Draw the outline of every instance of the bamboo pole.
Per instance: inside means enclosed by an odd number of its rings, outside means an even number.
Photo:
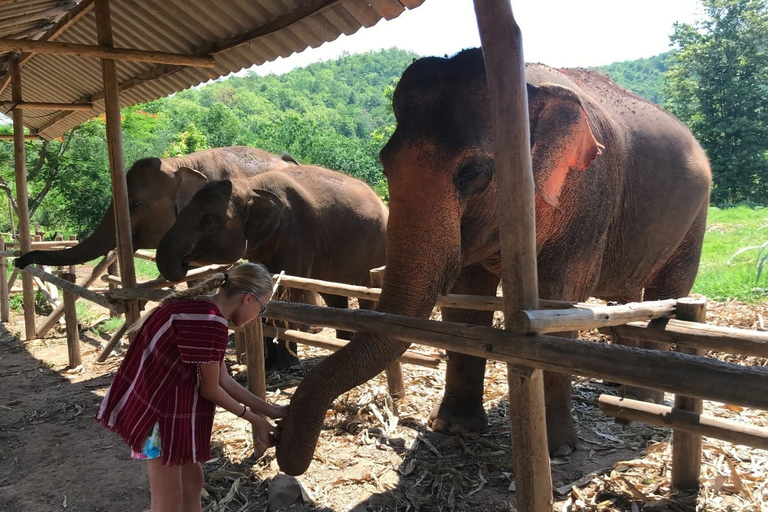
[[[599,405],[602,412],[606,415],[663,427],[668,427],[678,431],[686,432],[700,437],[702,435],[756,448],[768,450],[768,429],[702,415],[694,412],[646,402],[606,395],[600,395],[599,400]]]
[[[126,332],[127,328],[127,323],[123,322],[119,328],[112,336],[101,352],[97,359],[98,362],[104,362],[108,357],[119,341]]]
[[[105,297],[86,288],[70,282],[48,273],[39,268],[29,264],[22,272],[29,275],[38,277],[44,281],[49,282],[65,290],[69,290],[85,299],[95,303],[111,311],[122,312],[123,308],[121,304],[114,304],[108,301]]]
[[[209,68],[216,66],[215,58],[210,56],[198,56],[177,54],[162,52],[112,47],[111,36],[109,41],[99,39],[99,46],[70,43],[62,43],[43,41],[36,41],[25,39],[16,39],[0,38],[0,52],[32,52],[42,54],[51,54],[101,59],[116,61],[133,61],[196,67]],[[97,18],[99,7],[99,0],[96,0]],[[97,32],[101,27],[101,23],[97,21]]]
[[[82,364],[81,352],[80,348],[78,322],[76,308],[75,309],[76,296],[71,290],[63,289],[63,304],[65,321],[69,363],[70,368],[76,368]],[[75,284],[75,275],[71,273],[65,273],[60,276],[65,281]]]
[[[559,310],[520,310],[513,313],[507,328],[522,334],[544,334],[554,332],[586,330],[602,327],[622,324],[632,321],[671,317],[675,312],[676,300],[665,300],[661,301],[634,303],[615,306],[606,306],[591,308],[578,308]]]
[[[31,250],[31,239],[29,219],[28,194],[26,175],[23,116],[22,110],[14,111],[12,115],[13,122],[15,175],[19,224],[18,226],[22,252],[27,252]],[[25,322],[25,335],[27,340],[34,338],[35,334],[35,306],[32,274],[23,273],[22,278],[24,318]],[[13,101],[18,102],[22,101],[22,87],[19,60],[20,55],[14,54],[10,61],[10,69]]]
[[[757,357],[768,358],[768,333],[744,329],[739,329],[684,321],[679,319],[659,319],[648,322],[635,322],[609,328],[602,332],[634,340],[673,344],[679,347],[697,348]]]
[[[262,324],[262,318],[257,318],[247,324],[243,332],[245,337],[245,348],[249,391],[262,399],[266,399],[266,382],[265,367],[264,346]],[[254,452],[255,457],[261,457],[268,447],[262,443],[255,431],[252,429]]]
[[[348,344],[348,340],[342,340],[317,334],[312,334],[292,329],[286,329],[270,325],[263,325],[263,331],[266,337],[277,337],[283,340],[332,351],[336,351]],[[439,367],[442,358],[437,356],[427,356],[415,353],[409,350],[404,353],[398,361],[403,364],[411,364],[435,369]]]
[[[533,309],[539,306],[537,273],[534,189],[530,149],[530,139],[522,35],[514,17],[509,0],[475,0],[474,5],[484,56],[488,87],[494,148],[495,174],[497,185],[497,205],[502,265],[502,284],[505,320],[510,319],[513,312],[522,309]],[[539,369],[525,368],[521,371],[508,367],[510,425],[518,510],[522,512],[539,512],[552,509],[553,497],[546,428],[543,372]]]
[[[6,109],[27,109],[50,110],[83,111],[93,110],[93,103],[59,103],[37,102],[22,102],[18,103],[10,101],[0,102],[0,105]]]
[[[671,480],[672,486],[678,489],[698,489],[701,466],[702,438],[700,434],[675,430],[673,434]],[[706,299],[681,298],[677,302],[677,317],[682,320],[702,323],[706,323]],[[675,408],[692,412],[700,416],[703,410],[703,401],[699,398],[691,398],[677,394],[675,398]],[[703,355],[703,350],[696,348],[679,347],[678,352],[697,355]]]
[[[0,235],[0,322],[4,323],[9,321],[10,311],[9,303],[10,299],[10,289],[6,280],[7,272],[7,259],[5,255],[1,255],[6,252],[5,250],[5,239]]]
[[[118,258],[121,271],[123,288],[132,288],[136,286],[136,280],[133,256],[132,237],[122,145],[118,85],[115,61],[104,57],[102,67],[104,84],[106,123],[114,209],[116,225],[116,234]],[[95,7],[98,46],[112,47],[113,40],[110,15],[109,0],[95,0]],[[140,318],[140,309],[138,301],[126,301],[125,306],[126,322],[131,325]]]
[[[387,379],[389,394],[394,398],[405,398],[405,386],[401,362],[397,360],[387,366],[385,371]],[[372,285],[380,290],[382,288],[384,280],[384,268],[379,268],[368,271]]]
[[[116,253],[114,251],[110,251],[93,269],[90,276],[77,285],[87,289],[108,267],[117,257]],[[64,312],[63,305],[55,309],[36,330],[36,338],[43,338],[47,333],[59,319]],[[80,299],[77,295],[75,300]]]
[[[673,352],[664,352],[543,335],[522,335],[490,327],[443,322],[363,310],[344,310],[277,301],[270,301],[268,317],[285,321],[327,326],[350,331],[364,331],[460,353],[567,374],[575,374],[700,398],[738,405],[768,409],[768,368],[742,366],[711,359]]]

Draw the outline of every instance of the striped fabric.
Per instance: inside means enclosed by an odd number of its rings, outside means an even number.
[[[200,374],[199,363],[221,363],[225,353],[228,333],[227,322],[213,302],[205,299],[184,299],[170,302],[159,308],[147,319],[131,345],[95,417],[105,427],[121,435],[132,450],[139,451],[155,423],[159,421],[163,464],[183,464],[201,462],[210,459],[210,440],[215,409],[213,403],[199,395]]]

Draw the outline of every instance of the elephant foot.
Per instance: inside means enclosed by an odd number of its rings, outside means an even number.
[[[575,451],[578,438],[572,418],[569,413],[567,418],[547,419],[547,436],[549,452],[552,457],[560,457],[565,456]]]
[[[429,425],[435,432],[458,433],[463,433],[481,431],[486,429],[488,425],[488,420],[487,415],[481,403],[474,404],[468,403],[468,400],[450,400],[445,398],[442,403],[434,408],[430,415]]]
[[[658,404],[664,404],[664,392],[656,390],[626,385],[622,387],[622,396],[628,398],[636,400]]]
[[[290,351],[284,346],[282,341],[278,343],[274,343],[265,340],[265,369],[269,371],[284,371],[289,369],[294,366],[300,365],[300,359],[295,355],[297,347],[295,343],[289,343]]]

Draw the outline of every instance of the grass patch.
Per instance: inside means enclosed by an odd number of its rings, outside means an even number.
[[[692,291],[716,300],[723,300],[731,298],[753,303],[765,300],[768,295],[768,269],[763,269],[758,282],[757,249],[746,251],[730,260],[740,249],[751,246],[759,246],[768,240],[768,208],[739,206],[724,209],[710,207],[699,272]]]

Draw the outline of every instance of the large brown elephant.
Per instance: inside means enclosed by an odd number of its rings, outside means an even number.
[[[147,158],[136,161],[126,174],[128,198],[134,250],[156,248],[162,237],[174,222],[177,214],[205,183],[232,177],[245,177],[257,174],[265,170],[288,167],[297,164],[289,156],[281,157],[257,148],[241,146],[233,146],[202,151],[176,158]],[[93,233],[77,245],[69,249],[54,251],[31,251],[14,260],[16,265],[21,268],[33,263],[48,265],[69,265],[83,263],[104,255],[116,247],[114,209],[112,203]]]
[[[233,262],[245,258],[263,263],[270,271],[311,278],[358,285],[370,285],[369,270],[385,264],[387,209],[383,202],[367,184],[346,174],[313,166],[295,166],[243,179],[224,180],[204,186],[179,214],[175,224],[164,236],[157,249],[156,259],[159,271],[169,280],[179,280],[186,274],[190,261],[201,264]],[[348,306],[346,297],[320,293],[328,306],[343,308]],[[275,354],[274,368],[282,368],[295,363],[296,359],[281,351]]]
[[[528,65],[527,74],[532,161],[536,191],[536,219],[539,290],[542,298],[580,301],[592,296],[622,302],[640,299],[644,288],[646,300],[686,296],[697,273],[707,210],[711,177],[707,157],[692,135],[681,123],[654,105],[610,83],[605,77],[585,70],[557,70],[541,65]],[[451,58],[423,58],[406,69],[392,99],[398,127],[380,154],[390,189],[390,217],[387,234],[387,269],[378,311],[427,318],[441,292],[494,295],[500,280],[500,252],[497,216],[497,199],[486,75],[481,50],[464,51]],[[361,332],[343,349],[330,356],[308,374],[293,396],[276,452],[281,469],[289,474],[300,474],[308,468],[327,409],[338,395],[372,378],[407,350],[406,342]],[[482,401],[485,360],[453,353],[449,355],[444,396],[431,421],[434,429],[477,430],[488,423]],[[549,449],[575,445],[576,435],[571,415],[570,378],[547,375],[545,379]],[[492,314],[442,308],[444,320],[491,325]]]

